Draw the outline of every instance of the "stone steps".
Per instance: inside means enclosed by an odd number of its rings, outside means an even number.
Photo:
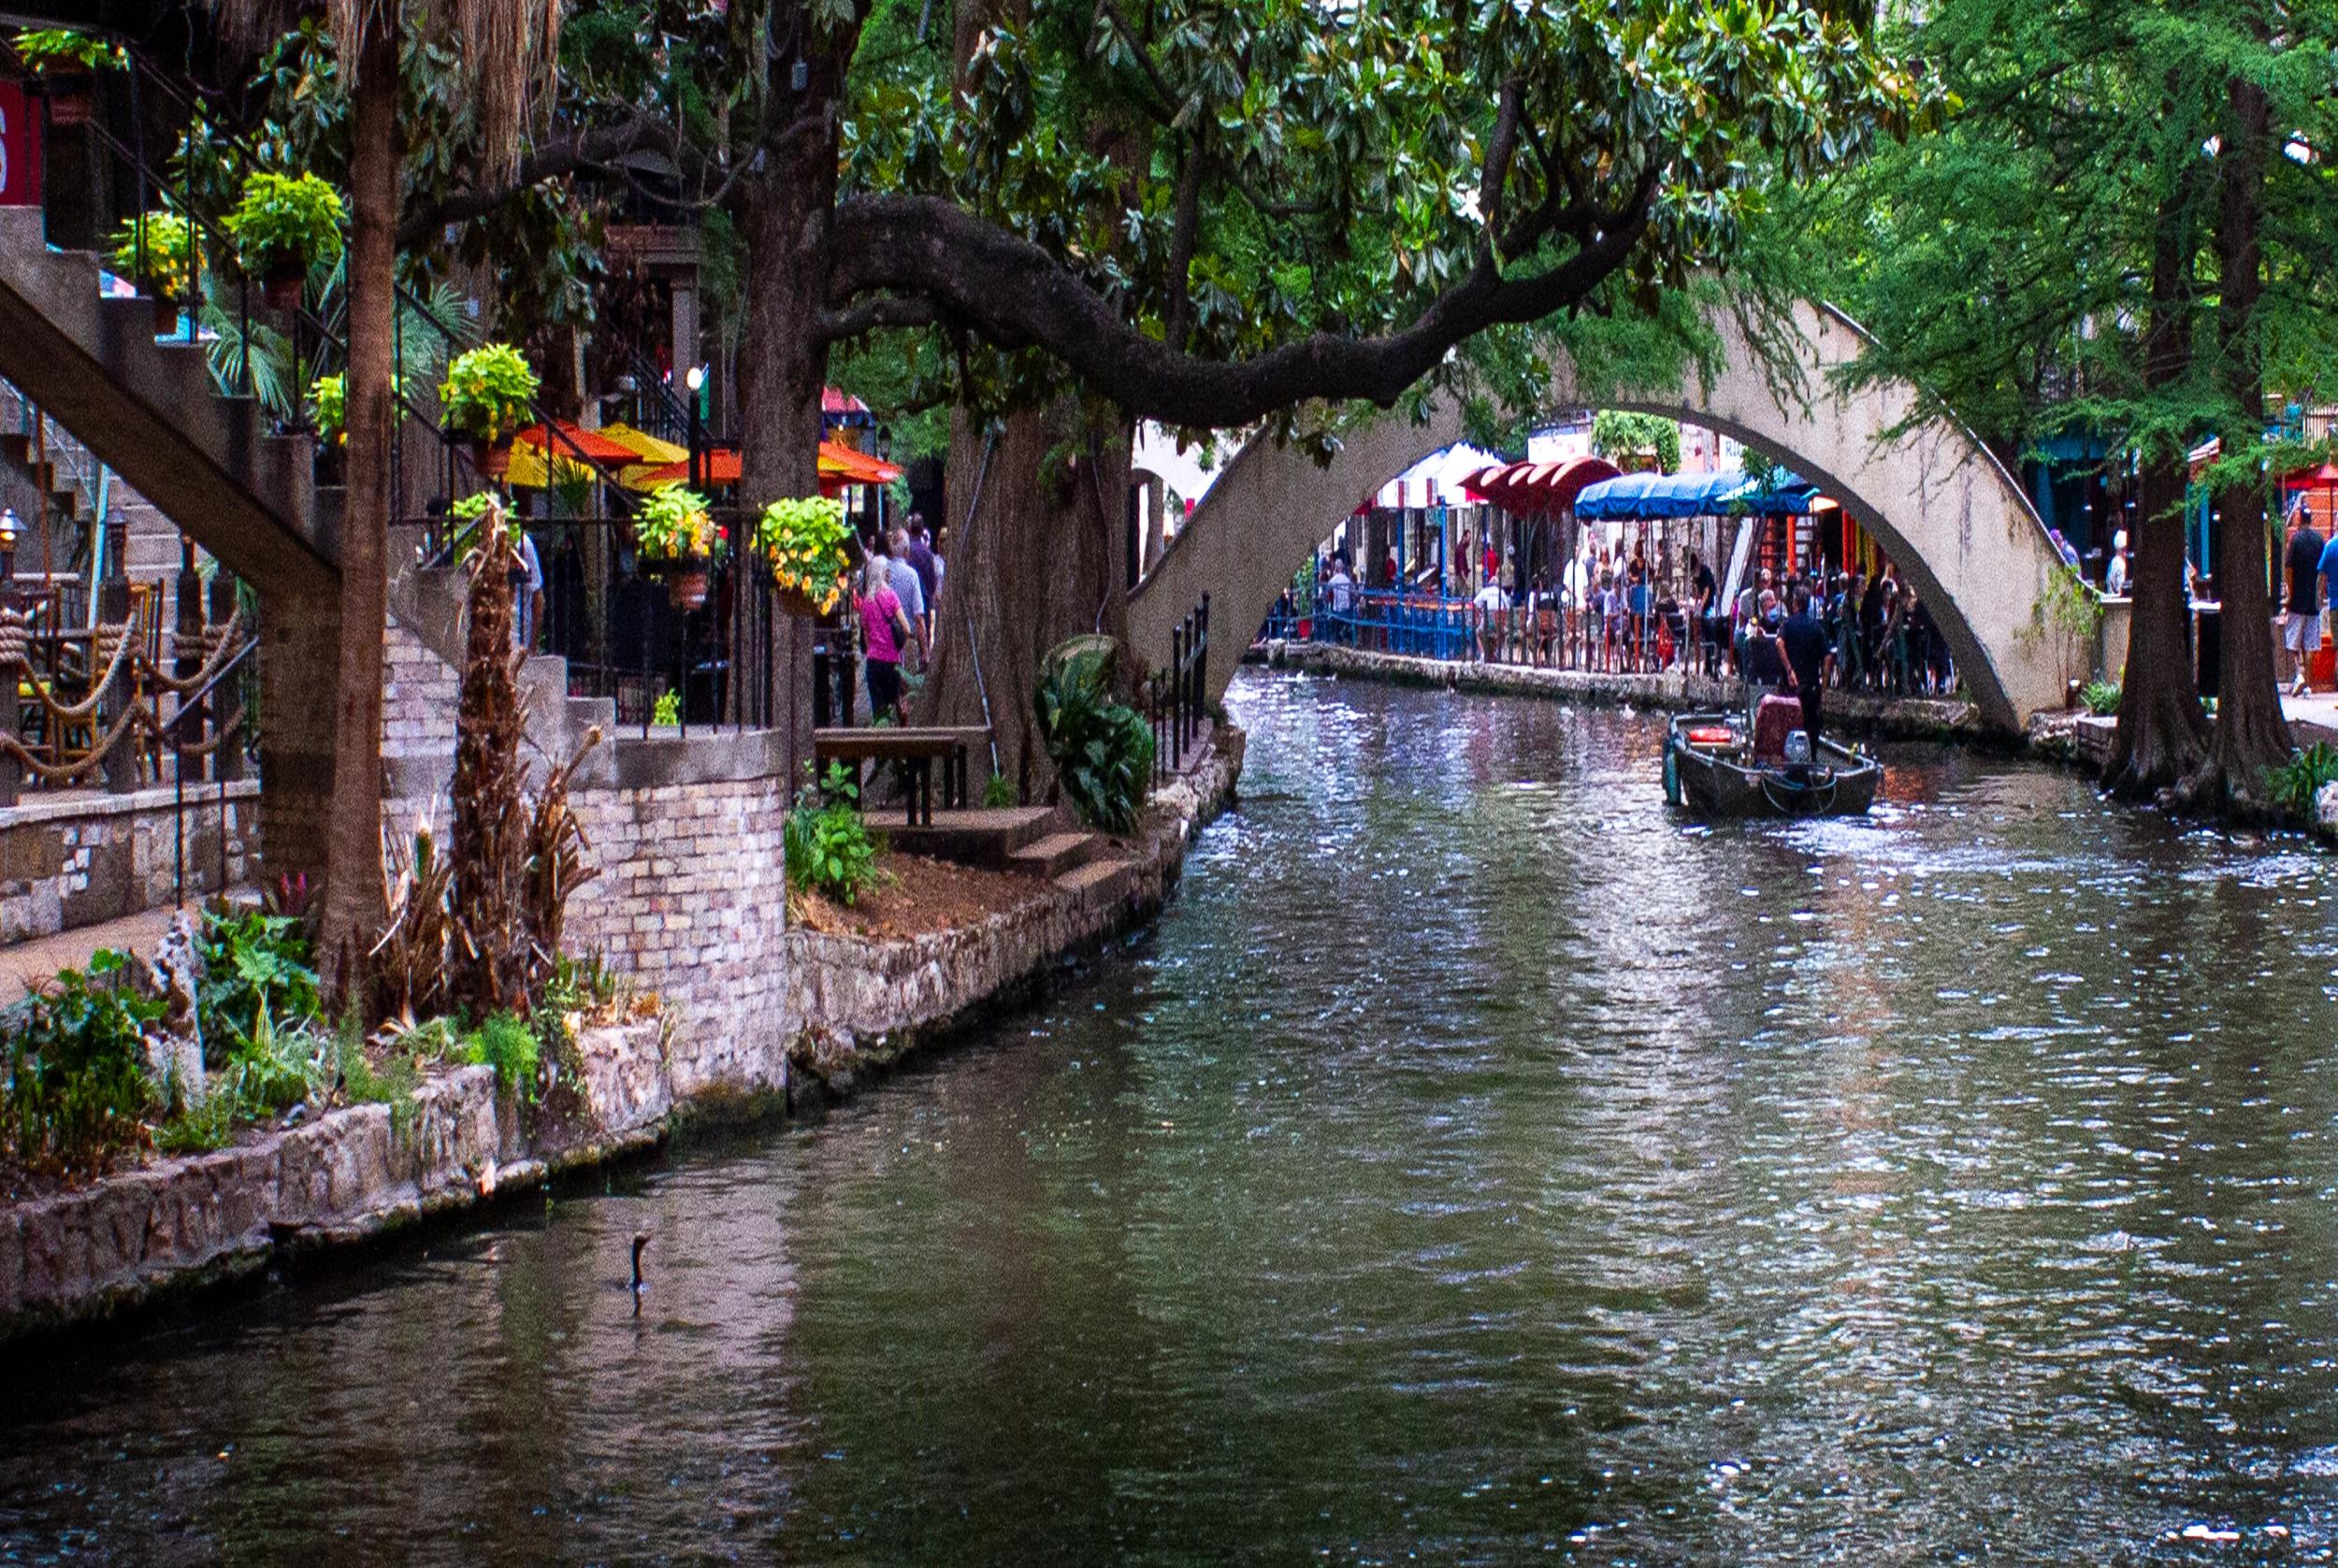
[[[1134,861],[1116,856],[1091,860],[1073,870],[1053,879],[1054,885],[1091,907],[1114,904],[1126,897],[1133,885],[1138,868]]]
[[[1065,831],[1048,835],[1007,854],[1005,870],[1045,880],[1055,880],[1088,864],[1103,847],[1103,842],[1091,832]]]
[[[896,812],[880,807],[866,813],[870,828],[887,838],[897,852],[931,856],[993,870],[1008,870],[1011,856],[1061,828],[1061,820],[1056,809],[1044,807],[948,810],[935,810],[931,825],[907,825],[900,822]]]

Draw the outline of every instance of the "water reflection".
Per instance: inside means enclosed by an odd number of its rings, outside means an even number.
[[[1162,928],[1032,1014],[818,1125],[723,1141],[455,1241],[257,1301],[131,1346],[13,1367],[0,1469],[0,1540],[20,1559],[82,1547],[130,1560],[1021,1561],[2142,1562],[2317,1561],[2329,1554],[2338,1443],[2331,881],[2326,859],[2290,844],[2240,844],[2101,806],[2066,776],[1959,753],[1895,747],[1886,802],[1870,820],[1699,827],[1667,813],[1654,785],[1655,718],[1306,680],[1244,680],[1232,701],[1253,731],[1245,810],[1209,831]],[[622,1287],[632,1232],[651,1230],[651,1297],[639,1322]]]

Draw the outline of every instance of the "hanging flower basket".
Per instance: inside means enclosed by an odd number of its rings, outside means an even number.
[[[711,588],[711,563],[702,558],[687,558],[663,562],[663,571],[670,602],[674,609],[686,611],[696,611],[706,603]]]
[[[669,483],[651,496],[633,523],[644,573],[666,580],[671,603],[678,610],[698,610],[707,599],[712,567],[726,552],[726,531],[713,521],[704,497],[678,483]]]
[[[831,497],[814,496],[776,500],[767,505],[756,523],[755,542],[770,567],[774,583],[775,604],[781,613],[815,619],[830,611],[841,602],[851,563],[845,545],[847,534],[842,504]]]
[[[49,119],[53,125],[69,126],[87,123],[95,115],[95,72],[123,68],[126,58],[119,48],[96,35],[71,29],[30,29],[16,33],[10,42],[18,59],[38,78],[49,103]]]

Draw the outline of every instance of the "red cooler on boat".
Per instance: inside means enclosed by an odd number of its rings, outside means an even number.
[[[1754,755],[1758,761],[1777,761],[1783,759],[1786,735],[1803,726],[1804,714],[1800,700],[1797,698],[1769,694],[1762,698],[1755,713],[1754,732]]]

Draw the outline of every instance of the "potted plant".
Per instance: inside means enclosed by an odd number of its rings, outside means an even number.
[[[483,476],[499,481],[509,468],[508,437],[527,423],[540,381],[518,349],[508,343],[488,343],[465,352],[450,363],[440,391],[447,430],[472,441],[474,464]]]
[[[292,177],[263,170],[248,179],[237,208],[224,221],[237,242],[243,268],[262,281],[265,297],[273,309],[296,309],[310,266],[338,260],[343,248],[344,204],[329,183],[310,172]]]
[[[113,270],[153,299],[156,336],[168,335],[178,327],[180,301],[190,299],[197,260],[195,226],[180,214],[157,210],[140,219],[125,219],[117,231],[111,259]]]
[[[709,513],[707,498],[676,482],[662,486],[644,502],[633,526],[644,568],[666,579],[671,601],[677,610],[696,610],[706,601],[712,565],[722,557],[728,542]]]
[[[1297,636],[1303,642],[1311,639],[1311,620],[1317,590],[1315,561],[1310,557],[1297,574],[1293,603],[1297,623]]]
[[[48,101],[51,122],[61,126],[87,123],[94,110],[94,72],[120,67],[124,60],[120,49],[96,36],[67,29],[19,31],[11,42],[23,65],[40,79]]]
[[[771,566],[783,613],[818,617],[831,612],[843,597],[851,562],[846,546],[848,534],[842,502],[830,496],[781,498],[767,505],[757,521],[755,540]]]

